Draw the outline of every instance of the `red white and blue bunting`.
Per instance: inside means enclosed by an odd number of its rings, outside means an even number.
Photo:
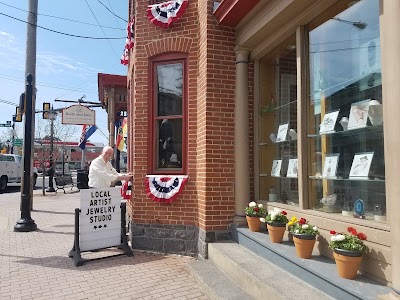
[[[179,175],[146,175],[145,181],[146,189],[146,194],[152,199],[157,202],[170,203],[178,197],[186,183],[189,176]]]
[[[127,28],[127,35],[126,42],[125,46],[124,51],[121,57],[121,64],[126,65],[128,65],[129,61],[129,57],[130,49],[132,49],[134,46],[134,40],[135,42],[134,35],[134,26],[135,22],[134,17],[131,22],[128,23]]]
[[[168,1],[156,4],[149,5],[147,9],[147,17],[153,24],[163,28],[169,28],[172,24],[174,22],[178,21],[185,11],[188,4],[188,0],[175,0],[173,1]]]

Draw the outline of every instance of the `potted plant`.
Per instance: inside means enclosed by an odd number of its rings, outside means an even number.
[[[332,235],[329,247],[334,250],[334,256],[338,272],[340,277],[348,279],[353,279],[357,276],[357,272],[361,263],[362,259],[362,255],[366,248],[363,241],[367,239],[366,234],[357,231],[354,227],[348,227],[348,233],[338,233],[335,231],[329,231]]]
[[[260,223],[261,225],[260,217],[265,217],[266,213],[263,207],[263,204],[257,204],[256,202],[252,201],[245,208],[246,219],[249,227],[250,231],[258,232],[260,229]]]
[[[286,230],[286,224],[288,223],[287,214],[286,212],[277,208],[272,209],[274,210],[268,212],[268,215],[264,218],[260,218],[261,222],[267,223],[268,233],[269,231],[270,240],[274,243],[281,243],[283,238],[284,233]]]
[[[292,233],[297,255],[301,258],[305,258],[307,259],[311,257],[312,253],[315,243],[316,239],[316,235],[319,234],[317,227],[309,224],[307,220],[303,218],[297,220],[292,218],[292,219],[288,224],[288,230]]]

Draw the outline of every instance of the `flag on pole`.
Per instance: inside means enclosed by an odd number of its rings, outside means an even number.
[[[78,146],[83,150],[84,150],[86,146],[86,142],[89,138],[97,129],[96,125],[93,125],[89,127],[87,125],[83,125],[82,130],[82,132]]]
[[[121,124],[118,129],[118,133],[116,141],[116,145],[118,150],[121,151],[124,149],[125,141],[125,139],[124,138],[127,132],[127,119],[126,117],[122,120]]]

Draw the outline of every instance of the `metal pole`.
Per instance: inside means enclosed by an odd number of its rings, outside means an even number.
[[[36,40],[37,32],[38,0],[29,0],[28,6],[27,29],[26,51],[25,74],[25,79],[30,73],[32,77],[32,99],[31,103],[33,114],[30,123],[30,128],[31,136],[34,137],[35,133],[35,107],[36,85],[36,48],[37,50]],[[33,190],[31,187],[30,192],[31,205],[30,203],[31,211],[33,208]],[[30,175],[33,179],[33,158],[31,161]],[[32,155],[34,152],[34,142],[30,145]]]
[[[85,154],[86,148],[82,150],[81,163],[81,170],[84,170],[85,168]]]
[[[12,121],[13,121],[12,128],[12,139],[11,154],[14,154],[14,150],[15,136],[15,116],[13,116]]]
[[[55,113],[52,106],[50,113],[49,114],[51,122],[50,133],[50,160],[49,179],[49,186],[47,190],[45,191],[50,192],[55,192],[55,190],[53,186],[53,180],[55,168],[53,159],[54,143],[54,123]]]
[[[33,90],[32,81],[32,75],[29,74],[27,77],[28,84],[26,86],[26,110],[24,132],[24,142],[23,165],[24,168],[23,173],[23,178],[21,190],[21,218],[17,222],[14,227],[14,231],[21,232],[28,232],[36,230],[37,226],[31,218],[31,210],[32,178],[31,174],[32,156],[31,146],[33,143],[33,137],[31,133],[31,129],[32,119],[34,116],[34,112],[32,109],[32,88]]]
[[[23,152],[24,167],[23,178],[21,190],[21,218],[14,227],[14,231],[26,232],[36,230],[37,226],[30,216],[30,212],[33,207],[33,189],[32,185],[33,173],[33,160],[32,154],[34,150],[35,117],[35,99],[36,89],[35,85],[36,75],[36,44],[37,22],[38,0],[29,0],[29,4],[27,22],[26,60],[25,69],[25,78],[27,78],[28,83],[26,86],[25,120],[24,135],[24,154]]]
[[[65,173],[64,166],[65,161],[64,163],[64,161],[65,157],[64,159],[65,154],[64,147],[62,149],[62,176],[64,176],[64,171]]]
[[[120,172],[120,152],[116,147],[116,154],[115,167],[117,172]]]

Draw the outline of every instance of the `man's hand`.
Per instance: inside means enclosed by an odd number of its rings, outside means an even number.
[[[128,174],[123,174],[120,176],[119,176],[118,180],[123,180],[128,181],[132,178],[133,174],[131,173],[126,173]]]

